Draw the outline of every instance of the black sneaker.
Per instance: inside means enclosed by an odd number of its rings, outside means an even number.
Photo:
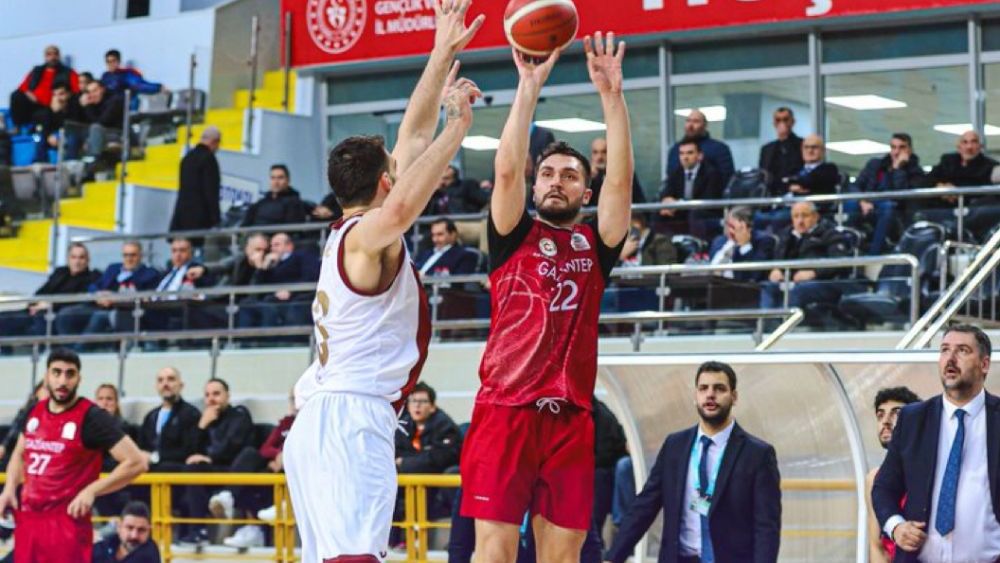
[[[207,529],[201,528],[190,532],[178,540],[178,543],[182,545],[205,545],[209,543],[209,537]]]

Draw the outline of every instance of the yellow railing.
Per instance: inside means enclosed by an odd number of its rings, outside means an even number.
[[[295,552],[295,522],[284,474],[204,473],[148,473],[139,477],[133,484],[150,487],[150,508],[153,539],[158,543],[163,561],[168,562],[180,557],[173,552],[173,524],[252,524],[273,527],[274,553],[266,555],[244,553],[220,554],[182,554],[184,559],[213,559],[264,560],[288,563],[298,561]],[[171,487],[188,485],[220,486],[229,487],[242,486],[273,487],[276,518],[273,522],[251,519],[183,518],[172,516]],[[450,529],[450,522],[435,522],[428,519],[427,491],[431,488],[454,488],[460,486],[460,477],[456,475],[399,475],[398,482],[404,496],[404,520],[392,524],[405,530],[406,562],[428,563],[429,529]],[[846,492],[855,490],[855,483],[850,480],[808,479],[784,479],[781,483],[782,491],[827,491]],[[0,484],[4,480],[0,473]]]

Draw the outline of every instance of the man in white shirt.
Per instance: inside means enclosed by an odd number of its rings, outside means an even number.
[[[900,412],[887,455],[875,479],[872,491],[872,501],[881,528],[897,545],[895,562],[976,563],[994,562],[1000,558],[1000,483],[997,472],[1000,453],[1000,399],[986,392],[983,386],[990,367],[991,344],[987,334],[973,325],[955,325],[946,330],[940,348],[939,371],[944,393],[923,402],[907,406]]]

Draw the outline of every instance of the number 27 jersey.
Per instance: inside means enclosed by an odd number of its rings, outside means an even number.
[[[512,232],[501,237],[489,219],[491,318],[490,330],[480,368],[481,387],[475,402],[511,406],[533,404],[540,399],[556,399],[581,408],[590,409],[597,368],[598,321],[602,295],[621,248],[608,247],[601,239],[595,220],[576,224],[571,229],[556,227],[531,218],[526,212]]]

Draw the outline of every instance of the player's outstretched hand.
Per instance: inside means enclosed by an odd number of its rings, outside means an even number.
[[[92,508],[95,500],[94,494],[86,488],[79,492],[76,497],[72,500],[67,509],[68,515],[75,519],[82,518],[90,514]]]
[[[466,27],[464,19],[473,0],[435,0],[434,7],[436,21],[435,42],[435,48],[444,49],[452,55],[456,54],[466,47],[484,23],[486,15],[480,14]]]
[[[545,83],[554,66],[561,54],[562,48],[554,50],[547,58],[540,59],[528,54],[512,49],[515,65],[518,70],[520,81],[528,83],[539,88]]]
[[[5,518],[9,512],[15,511],[19,509],[19,506],[15,491],[9,491],[5,488],[0,496],[0,518]]]
[[[472,81],[466,78],[459,78],[446,92],[443,101],[446,117],[449,122],[457,121],[467,129],[472,125],[472,104],[483,95],[478,86]]]
[[[615,44],[615,35],[612,31],[605,36],[599,30],[592,39],[589,35],[584,38],[584,45],[589,76],[599,93],[621,93],[623,89],[623,82],[622,63],[625,51],[625,41]]]

